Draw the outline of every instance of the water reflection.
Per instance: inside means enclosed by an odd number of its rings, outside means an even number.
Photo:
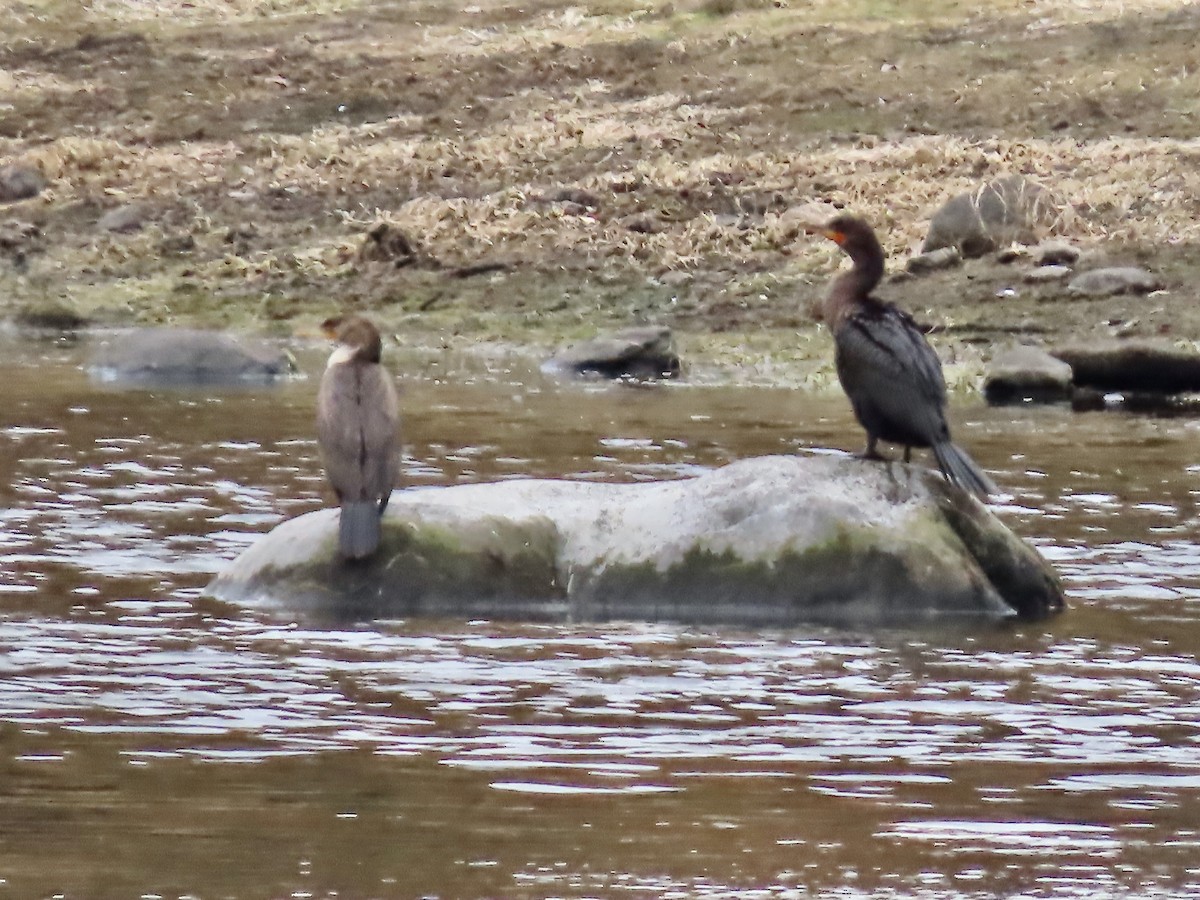
[[[0,434],[0,830],[0,896],[99,896],[796,896],[833,891],[839,896],[1180,896],[1200,887],[1200,627],[1194,420],[958,406],[955,434],[1012,494],[996,509],[1054,560],[1068,582],[1074,609],[1051,623],[978,632],[860,633],[827,630],[754,632],[638,624],[574,627],[413,620],[335,631],[258,618],[198,597],[209,577],[272,524],[327,502],[311,430],[313,379],[258,392],[113,391],[88,382],[76,348],[49,346],[6,354]],[[678,477],[749,454],[857,449],[861,436],[841,398],[707,383],[648,389],[554,384],[521,359],[423,354],[403,358],[407,479],[416,485],[546,475],[623,480]]]

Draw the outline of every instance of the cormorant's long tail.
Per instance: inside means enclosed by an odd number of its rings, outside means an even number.
[[[952,442],[947,441],[933,445],[932,449],[942,473],[950,481],[985,500],[988,494],[1000,494],[999,489],[984,471],[960,448]]]
[[[339,533],[339,550],[342,557],[349,559],[363,559],[374,553],[380,542],[381,530],[379,505],[377,501],[358,501],[343,503],[340,510]]]

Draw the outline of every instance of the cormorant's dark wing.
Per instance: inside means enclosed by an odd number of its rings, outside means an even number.
[[[839,378],[868,430],[891,441],[916,445],[927,444],[940,439],[945,430],[944,410],[946,389],[940,361],[911,317],[893,305],[874,303],[843,319],[835,334]]]

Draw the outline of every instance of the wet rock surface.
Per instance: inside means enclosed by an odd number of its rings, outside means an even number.
[[[583,377],[652,379],[676,377],[681,372],[681,360],[676,350],[671,328],[649,326],[624,329],[573,345],[557,353],[543,364],[543,370],[549,373]]]
[[[264,345],[245,343],[220,332],[193,329],[152,328],[98,337],[88,369],[93,378],[100,381],[139,386],[158,385],[171,386],[261,384],[271,382],[290,373],[291,367],[286,354]]]
[[[1071,366],[1040,348],[1021,345],[1002,351],[987,364],[984,377],[984,395],[988,402],[996,405],[1021,402],[1055,402],[1070,399],[1072,387],[1072,371]]]
[[[939,620],[1037,618],[1062,610],[1062,589],[1048,564],[982,505],[928,469],[896,463],[881,464],[846,458],[773,456],[743,460],[688,480],[619,485],[555,480],[520,480],[395,492],[385,516],[383,544],[375,557],[361,566],[336,561],[336,510],[321,510],[285,522],[248,549],[209,585],[209,593],[222,600],[324,617],[358,620],[404,616],[477,616],[555,621],[650,620],[756,625],[800,623],[911,625]]]
[[[1080,388],[1091,388],[1101,391],[1128,391],[1173,394],[1200,391],[1200,352],[1164,341],[1130,339],[1112,342],[1059,347],[1052,351],[1054,356],[1071,366],[1075,385]]]

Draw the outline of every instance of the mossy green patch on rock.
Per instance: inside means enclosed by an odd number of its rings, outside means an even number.
[[[281,607],[339,621],[416,616],[484,616],[549,620],[562,619],[565,593],[558,581],[556,562],[557,535],[551,521],[534,519],[516,522],[496,517],[458,522],[453,527],[414,515],[385,518],[381,547],[370,560],[349,563],[337,557],[336,511],[325,510],[282,524],[282,553],[260,562],[253,558],[258,545],[247,552],[254,574],[239,585],[235,595],[217,595],[268,608]],[[305,548],[299,556],[286,551]]]

